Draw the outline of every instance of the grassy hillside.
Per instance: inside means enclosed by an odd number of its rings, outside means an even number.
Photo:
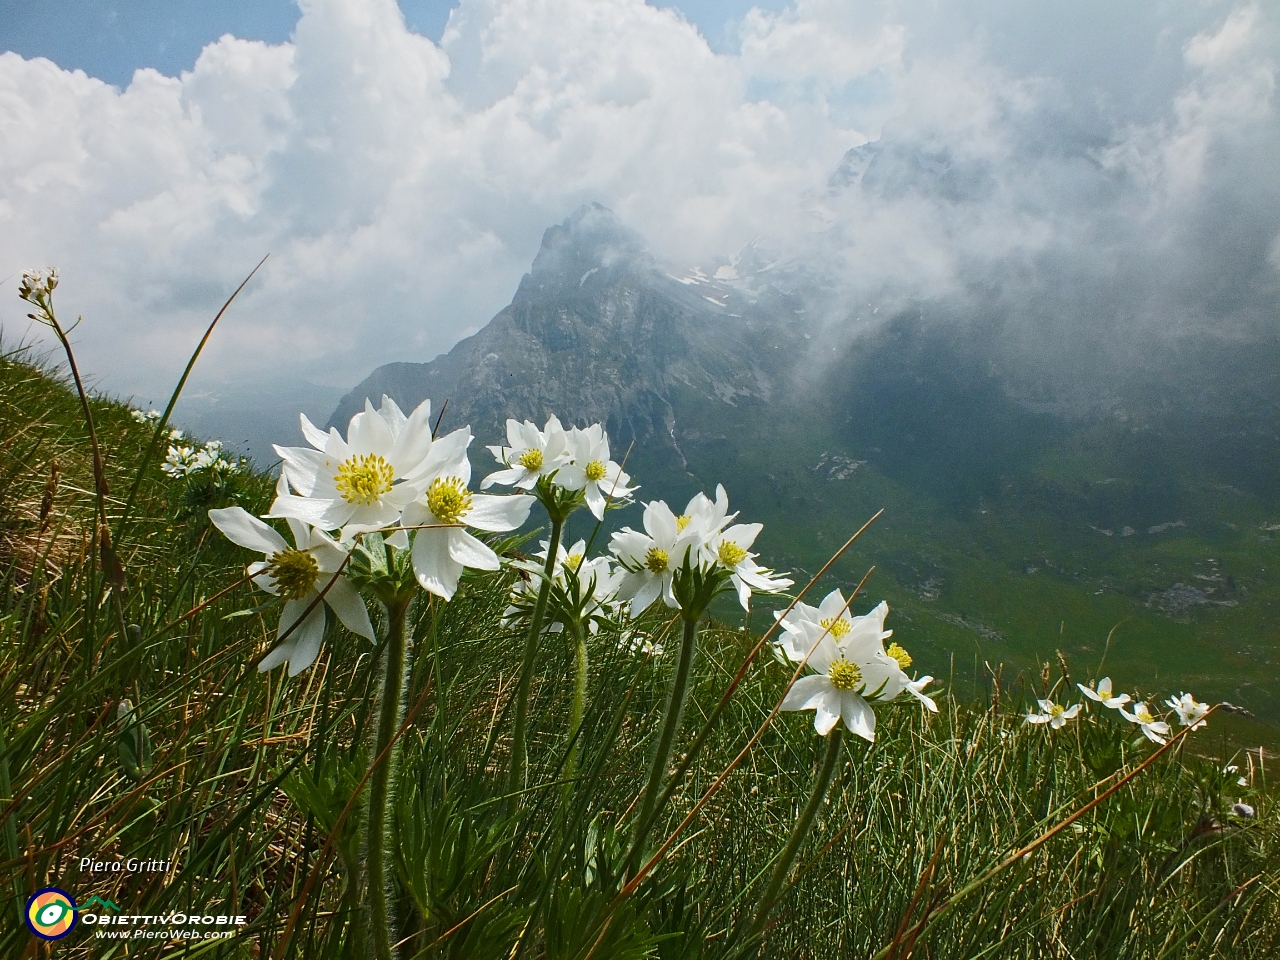
[[[875,745],[849,738],[842,744],[832,785],[762,941],[735,941],[804,802],[823,748],[808,713],[778,715],[738,766],[732,762],[781,696],[791,674],[766,656],[753,665],[659,819],[654,842],[675,827],[720,772],[733,772],[644,884],[609,914],[623,882],[625,846],[677,646],[664,609],[631,628],[667,647],[660,657],[635,656],[615,625],[592,636],[577,778],[564,782],[572,653],[560,634],[544,641],[533,688],[527,789],[507,793],[512,691],[524,641],[500,620],[513,574],[468,575],[451,603],[420,597],[409,609],[413,650],[392,820],[394,939],[402,957],[616,958],[834,957],[1273,957],[1280,942],[1280,829],[1264,757],[1232,747],[1223,715],[1144,767],[1155,748],[1112,714],[1091,714],[1056,732],[1024,723],[1020,711],[1040,672],[1020,686],[1007,673],[997,702],[943,695],[936,716],[911,704],[883,707]],[[240,580],[249,555],[210,530],[204,512],[236,501],[257,512],[270,501],[271,479],[242,472],[216,483],[172,479],[141,458],[153,431],[122,404],[93,401],[111,491],[104,506],[124,580],[103,557],[83,422],[75,395],[20,356],[0,358],[0,874],[2,957],[352,957],[365,955],[365,775],[382,648],[331,626],[316,665],[294,679],[254,669],[274,640],[277,613]],[[683,442],[692,470],[739,491],[744,475],[768,480],[733,505],[766,525],[762,558],[778,568],[813,569],[864,516],[884,505],[889,513],[817,589],[848,588],[874,562],[880,570],[858,612],[883,595],[895,606],[890,623],[928,671],[950,677],[948,650],[980,646],[980,659],[1030,664],[1033,652],[1067,651],[1074,674],[1121,619],[1107,668],[1155,694],[1177,693],[1199,661],[1171,643],[1158,671],[1141,672],[1140,642],[1194,637],[1211,652],[1219,635],[1140,606],[1143,565],[1123,552],[1133,538],[1042,544],[1031,513],[1013,541],[1001,504],[970,518],[938,501],[909,499],[890,474],[860,466],[843,481],[813,465],[859,452],[814,434],[802,459],[775,462],[767,426],[742,424],[759,438],[751,456],[729,461],[712,438]],[[35,941],[20,920],[28,896],[46,885],[108,900],[130,915],[184,911],[247,916],[231,940],[107,942],[86,922],[53,947]],[[707,624],[674,760],[682,758],[756,638],[731,620]],[[1211,614],[1262,619],[1246,564],[1272,547],[1241,535],[1212,554],[1250,601]],[[1149,547],[1175,578],[1194,577],[1208,533],[1182,529]],[[167,871],[109,873],[81,869],[81,859],[167,861]],[[1009,858],[1131,773],[1122,788],[1026,855]],[[142,468],[134,521],[120,527],[123,500]],[[1061,700],[1076,699],[1055,666],[1047,681]],[[1102,576],[1115,578],[1108,609],[1091,591]],[[958,572],[941,579],[919,556]],[[1236,801],[1253,805],[1253,818],[1231,813]],[[630,469],[644,480],[644,451]],[[381,606],[369,604],[381,637]]]

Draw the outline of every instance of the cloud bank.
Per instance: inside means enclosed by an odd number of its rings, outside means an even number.
[[[509,300],[545,229],[583,202],[600,201],[649,238],[655,253],[678,263],[706,262],[762,235],[827,278],[835,322],[854,318],[866,297],[981,298],[1027,318],[1027,339],[1073,335],[1080,324],[1148,330],[1211,329],[1237,336],[1275,327],[1280,271],[1280,129],[1276,99],[1280,28],[1269,6],[1183,0],[1126,11],[1096,0],[1037,6],[1005,0],[903,0],[853,5],[839,0],[799,0],[778,15],[754,10],[737,24],[738,49],[717,53],[680,15],[633,0],[461,0],[438,46],[407,29],[395,0],[305,0],[292,42],[276,46],[224,36],[177,79],[142,69],[124,91],[43,60],[0,54],[0,279],[0,318],[8,341],[30,333],[15,287],[24,267],[60,266],[59,309],[86,317],[77,335],[82,364],[114,392],[162,396],[218,305],[265,252],[270,262],[225,320],[199,367],[205,389],[289,398],[293,380],[347,388],[380,362],[429,359],[479,327]]]

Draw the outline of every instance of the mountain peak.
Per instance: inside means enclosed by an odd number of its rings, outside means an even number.
[[[541,246],[533,262],[530,273],[523,278],[517,296],[540,298],[549,294],[559,294],[566,288],[581,288],[595,273],[652,268],[653,260],[641,235],[625,225],[612,210],[593,202],[579,207],[560,224],[549,227],[544,233]]]

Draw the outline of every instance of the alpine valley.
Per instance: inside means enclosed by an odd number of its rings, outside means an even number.
[[[856,584],[872,565],[864,607],[887,598],[896,632],[923,671],[965,688],[1039,689],[1042,663],[1069,670],[1073,681],[1109,675],[1127,690],[1191,690],[1204,700],[1226,699],[1254,714],[1230,718],[1232,736],[1275,743],[1280,714],[1280,584],[1280,355],[1275,336],[1241,340],[1201,337],[1155,339],[1125,353],[1098,342],[1065,344],[1055,365],[1035,360],[1013,314],[939,302],[868,303],[833,312],[831,291],[804,269],[754,243],[728,261],[683,271],[662,263],[609,210],[590,204],[550,230],[511,302],[480,331],[428,363],[394,363],[378,368],[343,399],[330,420],[342,428],[366,399],[389,395],[407,410],[429,397],[446,430],[469,423],[476,438],[471,457],[480,475],[492,468],[482,446],[502,441],[507,417],[543,422],[550,414],[607,424],[615,456],[641,485],[640,499],[664,499],[676,506],[722,480],[743,520],[763,521],[760,561],[805,581],[869,516],[885,510],[817,590]],[[639,524],[640,509],[635,505],[609,514],[610,527]],[[766,625],[774,608],[766,601],[750,614],[753,627]],[[731,621],[742,612],[723,605],[720,615]]]

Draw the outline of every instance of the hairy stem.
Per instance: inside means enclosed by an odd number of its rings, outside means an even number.
[[[639,868],[645,840],[652,827],[655,817],[658,797],[665,777],[672,747],[681,722],[698,635],[698,619],[685,619],[679,656],[669,690],[660,734],[651,763],[648,781],[643,795],[629,858],[628,872],[634,874]]]
[[[396,764],[396,735],[402,713],[405,688],[406,622],[409,597],[402,597],[388,605],[388,633],[373,757],[374,768],[370,785],[368,820],[367,863],[371,939],[376,960],[391,960],[394,956],[390,892],[391,863],[392,777]]]
[[[510,811],[514,812],[516,796],[522,785],[526,760],[526,746],[528,711],[535,661],[550,591],[564,521],[552,516],[551,531],[543,577],[526,641],[517,694],[516,708],[508,784]]]
[[[767,887],[759,902],[753,918],[746,932],[747,937],[756,936],[762,931],[790,873],[796,857],[812,826],[818,811],[823,804],[841,754],[843,727],[838,720],[837,725],[827,736],[826,749],[809,798],[797,821],[775,866]]]
[[[578,738],[584,711],[587,682],[588,661],[584,630],[579,624],[569,628],[573,638],[575,658],[574,663],[575,671],[573,697],[571,704],[569,728],[570,747],[564,770],[564,780],[571,781],[576,773],[576,765],[580,744]],[[566,797],[572,787],[567,781],[565,787]]]

